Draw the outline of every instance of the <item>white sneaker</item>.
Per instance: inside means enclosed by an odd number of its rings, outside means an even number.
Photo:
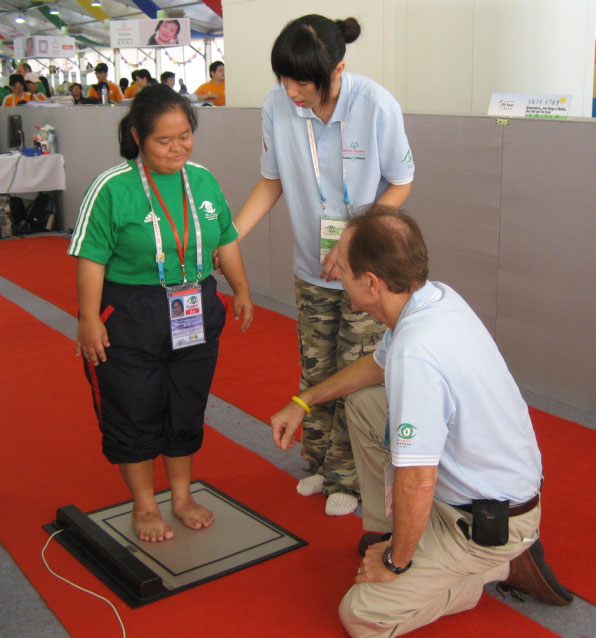
[[[296,489],[298,493],[304,496],[309,496],[314,494],[321,493],[323,490],[324,477],[320,474],[314,474],[299,481],[297,485]]]
[[[358,501],[357,497],[346,493],[337,492],[332,494],[327,498],[325,511],[328,516],[340,516],[352,513],[355,511],[358,505]]]

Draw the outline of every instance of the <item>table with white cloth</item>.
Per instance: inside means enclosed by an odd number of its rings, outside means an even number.
[[[65,190],[65,181],[64,158],[62,154],[52,154],[29,157],[17,152],[9,154],[0,154],[0,193],[13,194],[19,194],[61,190]]]

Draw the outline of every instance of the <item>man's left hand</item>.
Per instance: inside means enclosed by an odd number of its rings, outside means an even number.
[[[391,581],[399,577],[384,566],[382,559],[384,550],[389,545],[391,540],[374,544],[367,549],[365,556],[362,561],[355,580],[356,583],[374,582],[378,582],[382,583]]]

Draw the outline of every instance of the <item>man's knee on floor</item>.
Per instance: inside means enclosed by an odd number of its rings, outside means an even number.
[[[340,604],[338,610],[339,616],[341,621],[349,635],[353,638],[369,638],[374,635],[382,638],[390,635],[395,628],[395,624],[389,622],[389,618],[385,615],[378,613],[367,605],[365,599],[360,594],[362,590],[360,585],[355,585],[345,595]]]
[[[344,596],[340,603],[338,610],[339,616],[341,621],[349,635],[353,637],[358,635],[357,630],[357,626],[359,623],[355,610],[357,603],[353,594],[353,586]]]

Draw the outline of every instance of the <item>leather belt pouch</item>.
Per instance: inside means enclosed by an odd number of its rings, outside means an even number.
[[[483,499],[479,500],[474,500],[472,506],[473,519],[472,524],[472,540],[477,544],[481,546],[500,546],[504,545],[508,542],[509,530],[509,501],[501,501]]]

